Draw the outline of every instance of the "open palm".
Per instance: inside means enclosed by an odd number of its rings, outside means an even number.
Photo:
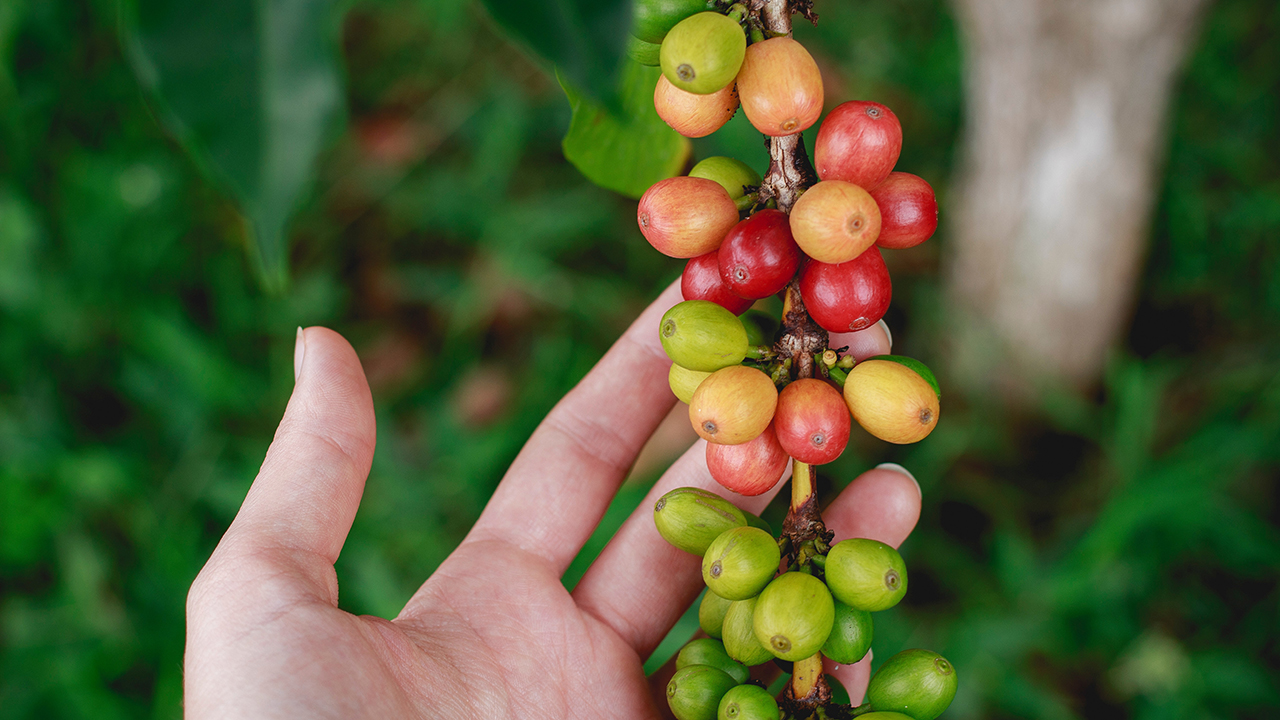
[[[186,717],[481,718],[646,718],[667,713],[660,695],[666,677],[645,678],[641,665],[701,589],[699,559],[666,544],[650,519],[653,500],[676,486],[716,487],[706,469],[701,440],[667,471],[571,593],[559,579],[598,523],[640,449],[672,405],[666,379],[669,364],[657,341],[658,317],[680,298],[673,287],[649,307],[587,377],[546,418],[517,458],[472,531],[392,621],[340,611],[334,565],[356,513],[375,447],[373,403],[357,356],[343,338],[321,327],[300,332],[295,367],[298,381],[280,427],[243,507],[189,592],[185,687]],[[838,537],[874,537],[897,546],[914,527],[921,503],[917,485],[902,471],[876,468],[857,478],[823,514]],[[854,666],[830,669],[858,699],[866,685],[866,660]],[[759,512],[771,495],[737,499],[742,508]]]

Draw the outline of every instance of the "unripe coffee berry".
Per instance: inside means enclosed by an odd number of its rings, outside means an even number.
[[[691,665],[678,670],[669,682],[666,691],[669,707],[678,720],[715,720],[720,701],[727,692],[738,684],[731,676],[716,668],[703,665]]]
[[[749,120],[756,129],[768,136],[786,136],[796,134],[810,127],[821,115],[824,95],[821,74],[815,61],[800,43],[789,37],[774,37],[747,47],[741,71],[737,79],[740,102]]]
[[[833,546],[827,555],[825,566],[826,583],[835,599],[854,608],[871,612],[881,611],[896,605],[907,592],[907,573],[905,564],[897,550],[887,544],[868,538],[845,539]]]
[[[695,14],[706,11],[708,7],[706,0],[634,0],[632,7],[632,22],[631,33],[634,37],[649,43],[660,44],[671,29],[681,21]]]
[[[686,404],[690,402],[698,386],[710,373],[706,372],[690,370],[672,362],[669,372],[669,386],[678,399]]]
[[[820,262],[832,264],[843,263],[854,259],[875,243],[881,231],[881,215],[875,201],[867,191],[856,185],[838,180],[822,181],[808,189],[795,203],[790,218],[790,227],[796,243],[810,257]]]
[[[709,590],[722,597],[732,600],[743,600],[756,596],[767,586],[778,568],[781,557],[777,541],[762,530],[748,526],[731,529],[723,533],[709,546],[702,563],[702,577]]]
[[[679,652],[676,659],[676,668],[680,669],[692,665],[704,665],[720,669],[740,683],[745,683],[749,678],[749,671],[747,667],[729,657],[720,641],[709,638],[701,638],[690,641]]]
[[[700,300],[680,302],[665,313],[659,325],[660,342],[671,361],[687,369],[705,372],[711,372],[741,363],[747,353],[747,335],[742,323],[733,313],[712,302]]]
[[[735,203],[719,183],[701,178],[678,176],[659,181],[649,188],[640,199],[637,211],[637,222],[644,237],[658,251],[670,257],[691,258],[711,252],[719,246],[727,232],[738,222],[739,212]]]
[[[776,701],[765,689],[755,685],[744,684],[731,689],[721,700],[717,716],[718,720],[780,720],[780,709]]]
[[[722,639],[724,619],[733,601],[721,597],[708,590],[704,595],[699,607],[698,615],[700,628],[712,638]]]
[[[755,610],[758,598],[751,598],[733,602],[726,614],[722,627],[722,637],[726,650],[730,657],[750,667],[770,661],[775,655],[757,639],[753,626]]]
[[[742,65],[746,49],[746,39],[742,28],[730,17],[714,12],[702,12],[686,18],[671,29],[663,40],[660,52],[660,62],[664,76],[676,87],[690,93],[707,94],[716,92],[733,82]]]
[[[940,402],[935,388],[916,371],[900,363],[883,359],[870,359],[857,364],[849,373],[844,386],[843,395],[853,417],[865,430],[881,440],[897,444],[904,444],[916,442],[928,436],[936,425],[940,411]]]
[[[900,712],[915,720],[933,720],[944,712],[953,700],[958,687],[957,675],[952,664],[936,652],[920,649],[910,649],[899,653],[888,660],[877,670],[868,687],[867,697],[873,709]]]
[[[832,631],[822,649],[823,655],[841,664],[850,664],[858,662],[865,656],[871,645],[873,638],[873,621],[870,613],[850,606],[837,600],[834,605],[834,619]]]
[[[740,365],[719,369],[700,384],[689,405],[689,412],[691,423],[698,435],[709,442],[732,445],[749,442],[757,437],[766,429],[774,414],[777,400],[777,390],[769,376],[757,369]]]
[[[681,135],[691,138],[700,138],[712,134],[726,123],[737,112],[739,101],[735,87],[731,84],[714,93],[706,94],[697,94],[684,91],[671,84],[665,76],[660,76],[655,88],[654,105],[659,117]]]
[[[661,497],[654,505],[654,522],[659,532],[668,543],[684,551],[703,556],[714,540],[727,530],[748,525],[744,513],[727,500],[711,492],[697,488],[686,487],[672,490]]]
[[[757,640],[769,649],[775,657],[793,662],[807,658],[820,650],[829,637],[834,621],[834,603],[831,593],[821,580],[805,573],[790,572],[777,577],[760,593],[753,617],[753,627]]]
[[[627,36],[626,55],[641,65],[655,67],[660,64],[660,45],[643,41],[633,36]]]
[[[744,196],[750,188],[757,188],[763,182],[760,174],[744,163],[736,159],[722,156],[711,156],[697,163],[689,172],[688,176],[709,179],[721,184],[732,198],[736,200]]]

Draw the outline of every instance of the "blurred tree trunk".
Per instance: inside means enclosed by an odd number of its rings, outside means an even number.
[[[966,43],[967,124],[964,159],[954,192],[949,292],[968,319],[958,337],[958,367],[972,379],[1025,381],[1047,377],[1082,385],[1097,380],[1109,349],[1125,327],[1144,249],[1164,148],[1164,133],[1171,90],[1207,0],[954,0]]]

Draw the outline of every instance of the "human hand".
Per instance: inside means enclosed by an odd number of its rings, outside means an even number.
[[[680,485],[717,489],[706,468],[701,440],[667,470],[571,593],[559,579],[599,522],[641,448],[674,403],[666,382],[668,365],[654,330],[662,313],[681,298],[673,286],[645,311],[583,381],[552,410],[516,459],[471,532],[391,621],[340,611],[334,565],[355,515],[374,452],[375,424],[370,392],[358,359],[344,339],[323,327],[300,331],[295,358],[296,387],[266,459],[237,516],[189,591],[184,690],[186,717],[483,718],[634,718],[666,715],[662,673],[646,680],[642,664],[702,588],[698,558],[673,548],[659,536],[651,518],[653,501]],[[907,473],[884,467],[861,474],[822,514],[836,537],[872,537],[897,546],[908,536],[920,514],[920,489]],[[868,681],[870,658],[832,671],[858,701]],[[857,344],[889,352],[882,328],[872,327]],[[778,490],[734,501],[757,514]]]

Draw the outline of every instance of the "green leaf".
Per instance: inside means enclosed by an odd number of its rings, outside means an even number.
[[[551,0],[547,2],[531,3],[526,0],[481,0],[496,22],[519,44],[550,65],[593,98],[608,100],[614,88],[624,51],[631,14],[631,0]]]
[[[692,151],[692,144],[660,119],[653,105],[653,92],[661,72],[658,68],[642,66],[629,60],[624,65],[620,81],[620,110],[614,112],[584,96],[562,76],[558,76],[573,109],[571,125],[562,143],[565,157],[595,184],[637,199],[655,182],[678,174],[684,167]]]
[[[286,225],[313,181],[313,165],[342,113],[343,84],[337,64],[334,0],[219,0],[215,2],[187,2],[183,0],[136,0],[131,21],[125,25],[132,63],[142,83],[154,93],[163,123],[179,140],[207,177],[229,191],[247,218],[256,250],[255,261],[267,288],[278,291],[288,282]]]

